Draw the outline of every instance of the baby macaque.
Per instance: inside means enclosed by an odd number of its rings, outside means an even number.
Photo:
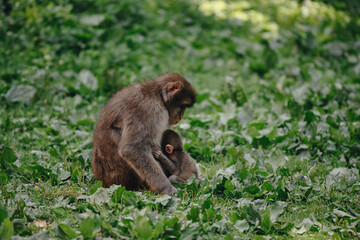
[[[198,171],[194,159],[190,155],[183,150],[182,140],[179,134],[172,130],[166,130],[163,134],[161,145],[161,149],[155,149],[153,153],[155,158],[160,164],[163,169],[165,174],[169,179],[171,183],[175,182],[179,182],[186,183],[186,180],[190,178],[194,174],[200,180],[198,175]]]

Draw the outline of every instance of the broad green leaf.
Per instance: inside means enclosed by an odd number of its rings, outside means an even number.
[[[329,187],[334,184],[337,184],[341,182],[341,181],[345,181],[349,184],[351,185],[355,183],[359,179],[359,175],[356,171],[352,171],[351,169],[343,167],[339,168],[336,168],[331,171],[326,177],[326,185]]]
[[[8,218],[8,213],[6,207],[1,204],[0,205],[0,226],[4,220],[4,219]]]
[[[242,233],[249,230],[250,226],[246,220],[239,220],[235,222],[234,227],[241,233]]]
[[[5,94],[5,98],[9,101],[14,102],[23,102],[28,105],[33,98],[36,92],[36,90],[33,86],[27,85],[15,85]]]
[[[7,163],[12,163],[16,161],[17,158],[14,152],[11,148],[7,147],[5,147],[2,152],[1,155],[1,164],[3,168],[7,168],[5,167],[9,164]]]
[[[336,209],[335,210],[334,208],[333,213],[338,217],[344,218],[342,217],[354,218],[354,217],[347,213],[343,211]]]
[[[122,198],[122,203],[126,206],[136,206],[138,199],[137,201],[137,197],[135,193],[131,191],[125,191],[124,193],[123,191]]]
[[[202,221],[205,222],[213,222],[215,220],[216,216],[216,211],[213,207],[209,207],[211,208],[204,209],[202,213],[203,214]]]
[[[259,191],[259,186],[256,184],[249,186],[244,188],[245,191],[251,194],[255,194],[259,192],[260,190]]]
[[[93,219],[91,218],[86,218],[86,219],[82,221],[80,225],[79,230],[84,238],[91,238],[95,229],[95,224]]]
[[[277,201],[272,207],[270,213],[271,222],[274,223],[276,222],[278,218],[284,211],[285,206],[287,205],[286,203]]]
[[[199,219],[200,209],[198,207],[194,206],[192,206],[187,216],[187,218],[195,222],[199,221]]]
[[[90,203],[94,203],[98,205],[100,205],[104,203],[107,203],[110,199],[109,194],[108,196],[108,191],[104,188],[100,187],[102,188],[98,188],[95,193],[89,196],[89,201]]]
[[[138,216],[135,220],[133,226],[133,230],[135,234],[138,239],[151,239],[152,237],[153,228],[148,217],[144,216]]]
[[[238,212],[236,212],[232,213],[232,214],[229,219],[230,219],[231,222],[234,223],[239,220],[241,220],[241,217]]]
[[[275,186],[273,186],[268,182],[264,182],[262,186],[261,185],[261,190],[264,191],[273,191],[274,187]]]
[[[272,228],[272,224],[273,224],[270,217],[270,211],[268,211],[270,210],[266,211],[264,215],[262,217],[261,226],[265,232],[266,233],[270,232],[271,228]]]
[[[73,229],[69,226],[65,224],[58,224],[58,225],[63,232],[70,238],[76,238],[77,235]]]
[[[90,194],[94,194],[102,185],[102,182],[101,181],[97,181],[96,184],[92,185],[90,189]]]
[[[112,201],[116,203],[120,203],[122,198],[122,194],[126,191],[125,187],[119,187],[113,192]]]
[[[261,136],[261,135],[257,129],[256,130],[255,126],[251,125],[249,125],[247,129],[247,133],[250,137],[255,138]]]
[[[101,221],[98,215],[95,215],[93,219],[89,217],[82,221],[80,225],[79,230],[84,238],[93,238],[101,229]]]
[[[217,173],[217,175],[221,175],[228,179],[235,173],[235,166],[233,165],[229,167],[224,169],[220,169]]]
[[[246,211],[248,218],[249,222],[250,222],[255,225],[258,220],[260,224],[262,220],[262,217],[259,211],[255,208],[254,207],[251,203],[246,209]]]
[[[169,202],[170,200],[171,202],[172,197],[168,195],[164,195],[160,197],[155,200],[155,203],[159,203],[165,207]]]
[[[232,181],[226,180],[225,185],[224,184],[225,188],[229,191],[232,191],[233,190],[235,186],[230,182]]]
[[[0,239],[5,240],[7,240],[11,238],[14,232],[13,225],[9,218],[5,218],[0,227]]]
[[[244,158],[249,164],[249,165],[257,163],[255,162],[257,161],[253,158],[252,158],[250,154],[246,153],[245,155],[244,153]]]

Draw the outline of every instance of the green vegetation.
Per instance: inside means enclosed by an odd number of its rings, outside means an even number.
[[[271,238],[322,239],[356,239],[360,237],[360,155],[360,22],[358,1],[300,1],[278,0],[160,1],[130,0],[114,1],[30,0],[26,1],[2,0],[0,21],[0,239],[17,239],[78,238],[89,239],[105,237],[123,239],[267,239]],[[95,181],[91,169],[92,133],[102,107],[113,93],[127,85],[157,76],[168,71],[178,72],[189,79],[198,91],[198,101],[175,128],[184,138],[185,148],[198,162],[203,181],[192,180],[187,184],[177,184],[178,196],[157,195],[147,191],[131,192],[120,186],[103,189],[100,182]]]

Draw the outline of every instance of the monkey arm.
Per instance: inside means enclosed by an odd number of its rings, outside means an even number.
[[[158,160],[163,167],[164,167],[167,172],[173,175],[178,175],[179,173],[179,169],[177,169],[174,163],[164,155],[162,151],[158,149],[156,149],[153,153],[154,156],[156,160]]]
[[[148,130],[149,129],[152,131],[156,131],[157,129],[146,128],[131,126],[133,125],[129,125],[123,128],[122,137],[119,143],[118,153],[121,158],[126,162],[128,166],[134,170],[141,180],[145,181],[151,190],[160,193],[170,194],[174,194],[178,191],[171,184],[160,165],[159,162],[157,162],[152,154],[152,149],[153,143],[149,142],[153,133]]]

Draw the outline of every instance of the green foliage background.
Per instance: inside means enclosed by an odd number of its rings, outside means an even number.
[[[31,239],[63,238],[168,239],[172,238],[189,239],[266,239],[270,238],[355,239],[360,236],[359,176],[360,164],[360,7],[357,1],[226,0],[166,1],[127,0],[117,1],[73,1],[69,0],[35,1],[2,0],[0,21],[0,239]],[[175,129],[183,136],[186,150],[198,161],[203,181],[191,180],[186,184],[178,184],[178,196],[157,195],[147,191],[131,192],[120,186],[103,189],[93,176],[91,168],[92,133],[102,107],[113,93],[125,86],[154,77],[169,71],[178,72],[191,81],[198,93],[198,101]]]

